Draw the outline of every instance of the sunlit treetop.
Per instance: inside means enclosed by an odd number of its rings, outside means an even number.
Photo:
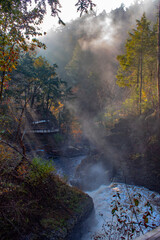
[[[0,103],[3,98],[3,93],[5,89],[5,86],[11,78],[10,77],[10,73],[16,68],[19,58],[21,54],[29,51],[34,51],[37,47],[41,48],[45,48],[45,45],[38,40],[36,36],[42,35],[39,26],[43,21],[44,16],[47,12],[47,4],[49,4],[51,11],[51,15],[58,18],[60,23],[64,24],[64,23],[59,16],[60,10],[61,5],[59,0],[0,0]],[[80,0],[74,5],[77,7],[77,11],[80,11],[80,15],[88,12],[88,9],[92,10],[95,5],[91,0]]]

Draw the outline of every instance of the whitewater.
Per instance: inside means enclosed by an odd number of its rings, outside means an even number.
[[[129,185],[122,183],[118,183],[112,182],[112,183],[104,185],[99,186],[99,188],[92,191],[85,192],[92,197],[94,204],[94,211],[88,219],[84,222],[82,226],[79,230],[76,240],[87,240],[108,239],[112,240],[129,239],[134,239],[139,236],[151,230],[160,225],[160,194],[143,187],[133,185]],[[77,167],[86,156],[77,156],[79,157],[65,158],[61,158],[54,161],[57,171],[62,177],[67,176],[69,181],[70,180],[74,179],[74,175]],[[124,223],[126,223],[125,225],[128,229],[125,231]],[[134,227],[131,226],[134,221]],[[122,222],[118,222],[122,220]]]

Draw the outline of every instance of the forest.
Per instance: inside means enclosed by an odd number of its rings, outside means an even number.
[[[90,0],[75,0],[76,19],[66,22],[61,17],[61,1],[53,0],[0,0],[0,227],[0,239],[5,240],[92,240],[104,239],[108,240],[131,239],[137,239],[160,226],[160,91],[160,1],[156,0],[135,1],[128,8],[123,4],[107,13],[105,10],[98,14],[95,10],[96,4]],[[51,10],[51,16],[59,22],[59,27],[44,31],[41,26],[47,13],[48,6]]]

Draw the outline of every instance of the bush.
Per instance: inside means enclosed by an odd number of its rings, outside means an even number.
[[[1,176],[5,175],[6,174],[10,174],[14,169],[20,160],[20,155],[14,151],[14,150],[2,143],[0,143],[0,172]]]
[[[30,165],[30,170],[29,170],[27,178],[28,178],[29,182],[33,183],[44,182],[46,178],[54,172],[55,172],[55,167],[54,167],[52,162],[50,161],[43,160],[42,158],[37,158],[37,157],[33,159],[32,162],[31,167]]]

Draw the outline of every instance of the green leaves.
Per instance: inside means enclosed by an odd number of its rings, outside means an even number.
[[[116,208],[113,208],[111,212],[112,212],[112,214],[113,216],[118,209],[117,206],[114,207]]]
[[[133,199],[135,206],[138,206],[139,204],[139,200],[135,198]]]
[[[132,102],[133,106],[132,107],[132,113],[137,105],[136,110],[138,110],[140,114],[148,107],[149,109],[151,106],[151,104],[156,104],[155,91],[157,87],[156,82],[156,73],[157,69],[156,62],[157,55],[156,50],[156,30],[155,26],[151,26],[151,24],[146,17],[144,13],[142,18],[136,21],[136,28],[129,33],[129,37],[126,41],[124,54],[116,56],[119,63],[119,68],[117,74],[117,83],[120,87],[127,88],[131,88],[131,94],[129,94],[128,102]]]
[[[31,182],[33,184],[38,184],[40,180],[41,182],[45,181],[45,180],[48,176],[54,172],[55,172],[55,169],[52,162],[50,161],[46,161],[40,158],[34,158],[32,161],[32,165],[30,167],[27,177],[29,182]]]
[[[31,10],[28,9],[28,3],[32,1],[10,0],[6,0],[8,1],[1,0],[0,5],[0,73],[1,76],[0,81],[0,100],[2,100],[4,89],[5,91],[5,84],[7,84],[10,79],[7,72],[11,72],[16,69],[18,60],[22,52],[24,53],[29,51],[33,51],[37,48],[41,48],[45,49],[46,47],[44,43],[42,43],[37,39],[35,37],[42,35],[39,28],[37,26],[42,22],[45,11],[40,2],[41,1],[36,2],[36,6]],[[34,37],[32,40],[31,42],[27,41],[32,37]],[[38,6],[38,2],[41,4]]]
[[[11,96],[15,98],[15,101],[19,102],[20,100],[24,100],[30,104],[30,107],[41,108],[45,111],[49,111],[62,105],[63,107],[63,99],[65,99],[67,95],[72,94],[67,89],[67,84],[58,77],[56,72],[57,66],[56,64],[50,65],[46,59],[41,56],[37,57],[27,53],[27,54],[20,58],[19,63],[16,70],[11,76],[13,81],[9,85],[9,91],[7,91],[8,97]]]

